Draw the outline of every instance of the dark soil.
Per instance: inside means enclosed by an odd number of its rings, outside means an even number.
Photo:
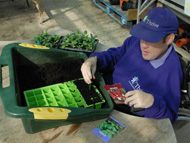
[[[23,92],[26,90],[28,90],[42,87],[54,84],[61,83],[72,80],[80,78],[82,78],[82,74],[81,73],[80,68],[83,62],[82,58],[77,60],[69,61],[65,63],[46,63],[43,65],[38,67],[28,66],[21,66],[17,67],[16,71],[19,85],[19,89],[21,96],[20,102],[21,106],[26,106],[26,103]],[[98,101],[96,100],[90,100],[91,96],[95,99],[94,97],[99,97],[98,93],[93,90],[89,91],[89,87],[84,81],[75,82],[80,92],[82,93],[83,97],[88,105],[96,103],[102,101],[99,99]]]
[[[84,82],[84,80],[76,80],[78,81],[74,81],[75,85],[77,85],[78,88],[82,95],[86,95],[84,94],[88,93],[88,96],[83,96],[85,100],[87,103],[87,105],[89,105],[103,101],[98,97],[100,96],[94,96],[94,93],[96,93],[94,88],[91,87],[91,90],[89,90],[89,85]]]

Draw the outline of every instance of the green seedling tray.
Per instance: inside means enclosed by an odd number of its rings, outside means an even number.
[[[68,82],[57,84],[52,85],[39,88],[30,90],[24,91],[24,95],[26,100],[26,102],[29,107],[38,106],[51,106],[76,107],[93,108],[100,109],[102,104],[106,102],[105,101],[102,96],[101,94],[96,87],[97,86],[93,86],[93,87],[98,94],[102,100],[102,102],[94,103],[96,104],[87,105],[82,95],[75,84],[74,85],[73,81],[68,81]]]

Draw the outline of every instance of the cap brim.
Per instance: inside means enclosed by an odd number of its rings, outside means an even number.
[[[130,34],[133,36],[148,42],[153,43],[159,42],[162,38],[163,39],[166,34],[157,32],[158,31],[152,31],[146,28],[142,25],[140,23],[136,25],[131,29]]]

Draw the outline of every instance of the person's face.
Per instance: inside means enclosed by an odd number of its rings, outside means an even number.
[[[162,40],[156,43],[153,43],[147,42],[143,40],[140,41],[140,45],[142,54],[142,57],[146,60],[153,60],[161,58],[166,52],[168,47],[168,44],[167,46],[166,42],[163,41],[163,38]]]

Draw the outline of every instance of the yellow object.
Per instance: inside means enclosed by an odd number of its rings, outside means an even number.
[[[67,119],[68,117],[68,113],[72,112],[71,111],[71,110],[60,108],[44,107],[41,107],[37,108],[30,108],[29,111],[34,113],[34,118],[37,119]]]
[[[29,48],[42,49],[51,49],[45,46],[38,45],[32,44],[21,43],[20,45],[19,43],[19,46],[28,47]]]

